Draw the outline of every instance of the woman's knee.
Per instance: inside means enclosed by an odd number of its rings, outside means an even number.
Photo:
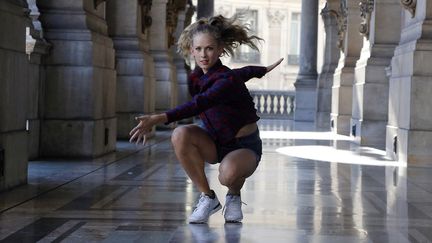
[[[232,185],[234,185],[238,183],[239,181],[244,180],[243,176],[242,176],[234,170],[227,168],[223,167],[225,166],[220,165],[218,178],[221,184],[228,187]]]
[[[191,128],[190,128],[186,126],[182,126],[174,129],[174,130],[171,137],[171,141],[174,146],[183,144],[184,143],[190,139],[191,135]]]

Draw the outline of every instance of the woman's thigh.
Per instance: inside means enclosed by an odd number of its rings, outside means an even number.
[[[178,127],[174,130],[172,142],[176,147],[176,141],[183,141],[183,145],[187,147],[186,148],[192,145],[197,149],[201,156],[205,161],[209,163],[213,163],[217,162],[217,153],[216,146],[213,140],[206,131],[202,128],[196,125],[183,125],[185,126]],[[181,137],[181,139],[176,139],[177,135]]]
[[[256,153],[249,149],[237,149],[227,154],[223,159],[219,167],[219,172],[222,174],[228,174],[233,177],[238,178],[246,178],[252,175],[256,169],[258,164],[257,159]]]

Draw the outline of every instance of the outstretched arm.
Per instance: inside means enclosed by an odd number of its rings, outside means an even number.
[[[246,82],[253,78],[260,78],[264,76],[267,73],[271,71],[282,62],[284,58],[280,58],[279,60],[272,64],[266,67],[262,66],[246,66],[241,68],[233,69],[233,71],[235,74],[241,81]]]
[[[282,62],[284,58],[280,58],[279,60],[272,64],[268,66],[267,67],[267,73],[271,71]]]
[[[131,136],[129,141],[132,142],[140,143],[142,139],[142,143],[145,144],[146,140],[146,136],[150,133],[153,127],[153,126],[167,122],[167,117],[165,113],[160,113],[162,114],[145,115],[141,116],[135,118],[135,120],[139,121],[139,124],[134,128],[130,131],[129,135]]]

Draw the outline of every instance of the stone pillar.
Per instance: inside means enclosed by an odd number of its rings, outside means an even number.
[[[317,42],[318,20],[318,1],[314,0],[302,0],[301,27],[300,60],[300,69],[296,81],[294,84],[296,91],[294,121],[314,121],[316,109],[316,99],[317,93],[316,89],[317,85]]]
[[[34,159],[39,157],[40,131],[41,119],[40,115],[44,112],[41,106],[41,100],[44,94],[45,69],[42,64],[42,59],[48,52],[51,45],[44,39],[42,27],[39,19],[40,13],[36,5],[36,0],[28,0],[31,21],[28,22],[29,31],[26,42],[26,51],[29,56],[30,64],[30,74],[28,78],[28,107],[29,107],[27,115],[28,121],[28,135],[29,159]]]
[[[352,115],[352,88],[354,80],[354,71],[356,62],[359,57],[363,42],[363,39],[358,30],[361,22],[359,11],[358,0],[341,0],[338,15],[338,26],[339,40],[338,45],[342,52],[340,56],[338,66],[335,71],[333,82],[332,91],[331,125],[333,131],[339,134],[346,135],[350,135],[350,123]]]
[[[268,30],[269,35],[266,39],[268,46],[273,46],[277,47],[281,46],[282,24],[286,16],[284,12],[280,10],[276,9],[267,9],[267,16],[269,25]],[[282,56],[284,56],[280,48],[268,48],[267,59],[266,63],[272,63],[277,60]],[[266,74],[267,80],[283,80],[283,76],[280,70],[280,66],[277,66],[273,71]],[[266,89],[275,90],[281,89],[279,82],[272,82],[264,81],[264,86]],[[288,87],[282,87],[286,89]]]
[[[53,46],[52,51],[44,60],[46,71],[44,110],[41,132],[41,152],[43,156],[70,157],[96,157],[114,151],[116,143],[116,116],[115,111],[116,73],[114,67],[115,56],[112,41],[108,36],[105,19],[105,2],[96,7],[96,3],[101,1],[87,0],[64,1],[52,0],[37,0],[37,4],[41,13],[41,21],[45,31],[45,37]]]
[[[0,145],[0,191],[2,191],[23,184],[27,183],[28,147],[28,135],[26,130],[27,108],[28,97],[27,90],[29,71],[28,57],[25,52],[26,42],[26,27],[28,20],[28,12],[23,11],[27,8],[27,2],[20,0],[2,0],[0,4],[0,32],[3,33],[0,39]]]
[[[324,60],[322,70],[318,78],[317,103],[317,110],[315,118],[315,124],[318,129],[330,130],[330,121],[332,89],[334,73],[338,63],[340,52],[337,46],[338,37],[337,12],[339,5],[339,1],[327,1],[326,6],[322,9],[321,14],[324,24],[326,34],[324,54]]]
[[[150,29],[150,48],[155,64],[156,90],[156,99],[155,110],[158,112],[163,112],[176,106],[177,102],[177,84],[176,69],[173,60],[172,52],[168,49],[174,44],[175,38],[173,37],[174,29],[175,14],[170,10],[174,0],[154,0],[152,4],[151,15],[153,23]]]
[[[150,0],[145,1],[129,0],[122,1],[108,0],[106,4],[107,8],[107,16],[108,32],[114,43],[116,58],[117,84],[116,103],[117,125],[117,138],[122,139],[128,139],[130,130],[136,125],[135,117],[139,115],[153,113],[155,109],[154,104],[151,99],[151,95],[155,93],[155,82],[153,58],[150,54],[149,47],[149,29],[152,23],[150,15],[151,4]]]
[[[203,17],[210,17],[214,15],[214,0],[198,0],[197,5],[197,19],[199,19]]]
[[[432,24],[430,20],[432,17],[432,2],[428,0],[418,0],[416,1],[401,1],[404,8],[401,35],[399,44],[396,48],[391,63],[390,92],[389,103],[389,112],[386,139],[386,151],[389,156],[402,162],[406,162],[410,164],[431,165],[432,152],[431,148],[432,142],[432,101],[431,97],[432,89],[432,69],[430,63],[432,59]]]
[[[178,92],[177,103],[182,104],[190,100],[190,96],[188,88],[188,76],[190,72],[190,67],[185,64],[185,61],[181,55],[177,51],[177,45],[173,45],[171,48],[171,52],[173,53],[174,61],[176,67],[177,75]],[[178,18],[177,25],[175,33],[175,38],[177,41],[182,32],[191,22],[192,15],[195,11],[195,7],[191,4],[187,4],[182,10],[182,6],[178,6]],[[192,122],[192,118],[186,119],[182,122],[188,123]],[[183,3],[186,4],[186,2]]]
[[[400,33],[400,7],[399,0],[376,1],[370,0],[362,0],[360,3],[360,10],[363,21],[360,26],[360,32],[363,36],[363,48],[355,69],[355,84],[353,87],[353,97],[351,127],[351,135],[358,145],[374,147],[380,149],[385,149],[385,135],[388,113],[388,105],[389,81],[385,70],[390,64],[395,48],[399,41]],[[389,19],[388,16],[394,16]]]

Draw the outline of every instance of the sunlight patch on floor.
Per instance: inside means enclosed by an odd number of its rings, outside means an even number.
[[[341,135],[331,132],[311,132],[289,131],[260,131],[260,137],[263,139],[294,139],[315,140],[332,140],[351,141],[353,140],[350,136]]]
[[[362,146],[361,151],[340,150],[333,147],[328,146],[314,145],[308,146],[293,146],[283,147],[276,149],[277,152],[286,155],[305,159],[328,162],[351,164],[365,165],[380,166],[397,166],[406,167],[406,164],[391,160],[387,159],[384,151],[372,148],[365,147],[364,149]]]

